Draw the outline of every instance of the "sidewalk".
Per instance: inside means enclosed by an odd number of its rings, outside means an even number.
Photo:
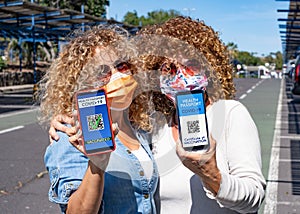
[[[23,112],[26,113],[30,112],[34,110],[39,106],[38,102],[34,99],[35,97],[34,88],[34,84],[24,84],[22,85],[16,85],[10,86],[0,87],[0,119],[4,117],[7,117],[15,114],[19,114]],[[11,124],[15,121],[7,122],[0,123],[0,128],[4,129],[5,128],[9,128],[9,124]],[[20,121],[24,121],[24,117],[23,119],[21,116]]]
[[[291,84],[289,79],[284,79],[282,87],[282,99],[278,109],[277,121],[275,129],[274,140],[272,148],[272,158],[270,162],[270,168],[268,180],[268,185],[266,195],[266,204],[264,214],[279,214],[283,213],[290,214],[295,214],[300,213],[300,96],[295,96],[291,93],[290,88]]]
[[[0,92],[4,93],[3,92],[18,90],[23,89],[33,89],[34,85],[35,84],[23,84],[25,85],[20,85],[6,86],[0,87]]]

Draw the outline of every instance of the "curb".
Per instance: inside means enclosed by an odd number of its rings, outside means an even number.
[[[25,89],[33,89],[34,85],[35,84],[26,84],[24,85],[16,85],[10,86],[0,87],[0,92],[12,91],[16,90]]]

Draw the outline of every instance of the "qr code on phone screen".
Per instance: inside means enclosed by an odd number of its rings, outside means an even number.
[[[187,125],[188,131],[189,134],[193,133],[197,133],[201,131],[200,130],[199,120],[194,120],[196,121],[187,121]]]
[[[87,116],[88,128],[89,131],[101,130],[104,129],[104,123],[103,119],[102,114],[94,114],[96,115],[91,115]]]

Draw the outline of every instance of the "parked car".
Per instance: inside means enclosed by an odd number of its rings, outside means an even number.
[[[287,62],[286,67],[287,68],[283,70],[283,74],[291,76],[290,75],[292,74],[295,67],[295,63],[296,59],[291,59]]]
[[[291,76],[292,76],[292,78],[293,82],[292,93],[296,95],[300,95],[300,54],[299,54],[296,59],[295,61],[295,65]]]

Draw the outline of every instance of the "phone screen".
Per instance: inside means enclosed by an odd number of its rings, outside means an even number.
[[[186,150],[198,151],[201,150],[209,150],[209,143],[207,122],[204,95],[204,91],[200,90],[196,90],[194,91],[186,91],[177,93],[176,98],[176,103],[179,126],[180,139],[182,143],[183,148]]]
[[[81,127],[84,144],[84,148],[87,155],[91,154],[107,152],[112,151],[115,149],[114,137],[112,133],[111,121],[109,109],[107,105],[106,95],[104,89],[98,90],[78,92],[76,96],[78,113],[78,117]]]

